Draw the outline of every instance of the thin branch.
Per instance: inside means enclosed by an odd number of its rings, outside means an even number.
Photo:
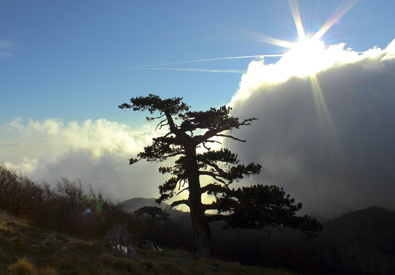
[[[175,194],[178,195],[184,191],[188,190],[189,188],[190,187],[185,187],[187,188],[184,188],[180,191]]]
[[[160,121],[157,125],[155,129],[155,133],[156,131],[159,127],[159,130],[164,126],[169,124],[163,124],[163,122],[164,122],[168,119],[163,119],[165,120]],[[157,118],[160,118],[164,116],[164,115],[161,116]]]
[[[217,177],[221,177],[221,176],[209,171],[199,171],[200,176],[201,175],[205,175],[210,176],[216,180],[224,184],[225,184],[225,181]]]
[[[151,121],[162,118],[163,117],[165,116],[163,115],[162,115],[158,117],[146,117],[147,121]]]
[[[207,142],[205,143],[211,142],[209,143],[214,143],[223,144],[221,142],[214,140],[208,140],[204,142]]]
[[[211,148],[206,146],[206,142],[203,142],[203,147],[209,151],[211,150]]]
[[[173,202],[170,206],[170,209],[179,205],[184,204],[188,206],[189,207],[190,207],[189,202],[188,200],[181,200]]]
[[[221,174],[228,174],[216,164],[211,162],[207,162],[201,161],[205,164],[209,166],[214,168],[215,170]]]
[[[254,120],[259,120],[256,118],[248,118],[250,119],[245,119],[243,122],[239,124],[239,126],[244,125],[251,125],[251,123],[247,123],[245,122],[250,122]]]
[[[177,155],[184,154],[185,154],[185,151],[180,151],[173,153],[166,156],[164,157],[167,158],[172,157]]]
[[[218,134],[217,134],[214,136],[221,137],[225,137],[229,138],[242,142],[246,142],[246,140],[242,140],[234,137],[230,135]]]
[[[171,134],[175,134],[174,133],[170,131],[171,132],[166,133],[163,137],[167,137],[171,135]]]
[[[224,187],[221,185],[212,183],[210,184],[209,184],[203,187],[201,187],[201,193],[204,193],[208,191],[214,190],[219,191],[224,191],[222,192],[229,191],[229,189],[225,187]]]

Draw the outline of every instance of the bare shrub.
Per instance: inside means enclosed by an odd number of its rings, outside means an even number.
[[[44,199],[44,190],[29,178],[25,176],[23,176],[20,172],[19,176],[15,170],[6,168],[4,164],[0,164],[0,207],[9,211],[15,214],[28,216],[32,217],[40,210],[42,203]]]

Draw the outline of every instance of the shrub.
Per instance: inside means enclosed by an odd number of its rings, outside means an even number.
[[[11,275],[35,275],[37,274],[37,270],[35,266],[26,258],[20,258],[22,259],[18,259],[15,263],[11,264],[8,266],[8,270]]]

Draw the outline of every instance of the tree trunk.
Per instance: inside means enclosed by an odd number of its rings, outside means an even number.
[[[210,258],[210,251],[211,233],[203,211],[200,211],[200,209],[194,209],[192,202],[190,207],[193,233],[194,243],[193,256],[196,258]]]
[[[189,170],[188,176],[189,190],[189,205],[191,214],[191,218],[193,234],[194,243],[193,256],[196,258],[210,258],[210,248],[211,234],[201,201],[201,190],[199,176],[199,171],[197,165],[196,157],[196,153],[195,149],[194,149],[186,153],[189,160],[188,166]]]

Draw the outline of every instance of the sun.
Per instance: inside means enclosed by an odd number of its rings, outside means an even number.
[[[280,60],[276,64],[277,72],[272,79],[275,81],[283,80],[291,76],[297,76],[301,77],[310,76],[314,76],[319,72],[328,68],[334,64],[338,58],[339,49],[343,51],[344,43],[339,45],[326,47],[324,41],[321,39],[326,32],[358,1],[356,0],[344,0],[316,33],[306,35],[302,22],[300,14],[297,0],[288,0],[289,5],[299,38],[295,41],[288,41],[274,38],[259,34],[257,35],[263,43],[267,43],[283,47],[288,49]]]
[[[306,35],[302,22],[300,14],[297,0],[288,0],[291,11],[295,24],[298,35],[297,41],[293,42],[287,41],[265,36],[266,35],[260,35],[262,42],[284,47],[289,49],[278,63],[280,65],[287,71],[293,71],[297,76],[313,75],[317,72],[331,66],[333,62],[333,58],[331,58],[331,52],[326,51],[325,43],[321,39],[326,32],[358,1],[356,0],[344,0],[334,12],[315,34],[311,35]]]
[[[294,70],[298,76],[310,75],[315,73],[315,72],[319,71],[327,66],[325,60],[325,45],[323,41],[317,39],[311,38],[305,38],[293,44],[289,51],[284,55],[283,62],[289,63],[292,59],[292,64],[287,64],[293,67],[297,65],[297,70]]]

